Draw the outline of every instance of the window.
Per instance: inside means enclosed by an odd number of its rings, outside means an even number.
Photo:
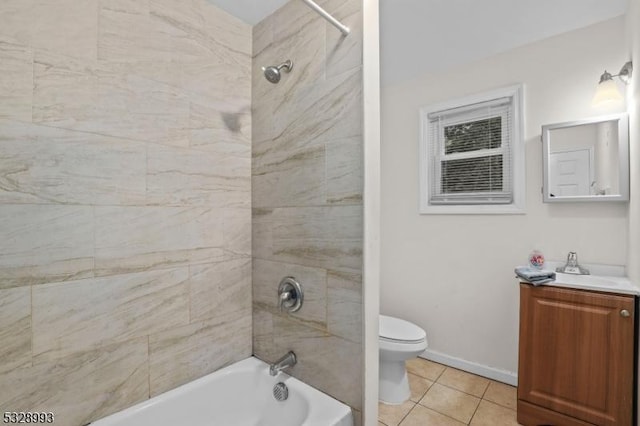
[[[503,213],[524,213],[524,151],[522,133],[522,85],[498,90],[421,109],[421,138],[420,167],[421,213],[464,214]]]

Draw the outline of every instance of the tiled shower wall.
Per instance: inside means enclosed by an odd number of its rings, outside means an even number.
[[[320,5],[352,28],[352,34],[346,37],[298,0],[293,0],[253,28],[253,162],[252,166],[253,250],[253,299],[254,354],[271,362],[292,349],[297,355],[298,363],[292,370],[293,375],[360,411],[362,396],[362,296],[363,172],[362,17],[360,0],[318,1]],[[280,279],[290,275],[298,279],[305,293],[304,303],[300,311],[290,316],[279,312],[277,305],[277,290]],[[294,62],[293,70],[276,85],[270,83],[261,75],[261,66],[276,65],[288,59]]]
[[[53,411],[58,425],[79,426],[251,355],[251,134],[251,28],[202,0],[1,0],[0,5],[0,411]]]

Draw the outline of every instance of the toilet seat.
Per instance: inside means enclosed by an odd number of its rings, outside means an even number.
[[[423,329],[412,323],[398,318],[383,315],[379,315],[379,337],[380,341],[385,341],[390,343],[409,344],[418,344],[424,342],[426,339],[426,333]]]

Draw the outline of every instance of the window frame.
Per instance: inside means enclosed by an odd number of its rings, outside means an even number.
[[[524,214],[525,192],[524,130],[523,97],[524,85],[518,84],[440,103],[434,104],[420,108],[420,145],[419,154],[420,182],[419,186],[420,194],[420,203],[419,210],[421,214]],[[505,107],[512,110],[512,123],[510,147],[511,155],[512,199],[511,203],[479,203],[472,200],[471,194],[465,203],[456,204],[450,203],[431,203],[430,187],[432,167],[431,162],[435,165],[436,187],[440,187],[442,176],[440,171],[441,163],[444,153],[444,144],[438,143],[439,154],[434,158],[432,154],[432,126],[429,119],[430,114],[441,112],[456,108],[469,108],[470,112],[460,123],[469,122],[475,120],[468,117],[473,115],[473,105],[490,102],[501,98],[511,98],[511,103]],[[476,155],[468,154],[470,158],[478,158],[488,156],[487,151],[505,151],[505,147],[483,150],[485,155]],[[489,118],[486,114],[482,114],[478,110],[477,119]],[[503,141],[507,135],[503,130],[502,135]],[[478,109],[483,109],[483,105],[478,105]],[[465,194],[456,194],[462,198]],[[503,126],[507,125],[503,119]]]

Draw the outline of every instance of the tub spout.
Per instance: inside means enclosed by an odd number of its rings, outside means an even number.
[[[271,376],[276,376],[278,373],[286,368],[293,367],[297,362],[296,356],[293,351],[289,351],[288,353],[274,363],[270,365],[270,369],[269,371]]]

